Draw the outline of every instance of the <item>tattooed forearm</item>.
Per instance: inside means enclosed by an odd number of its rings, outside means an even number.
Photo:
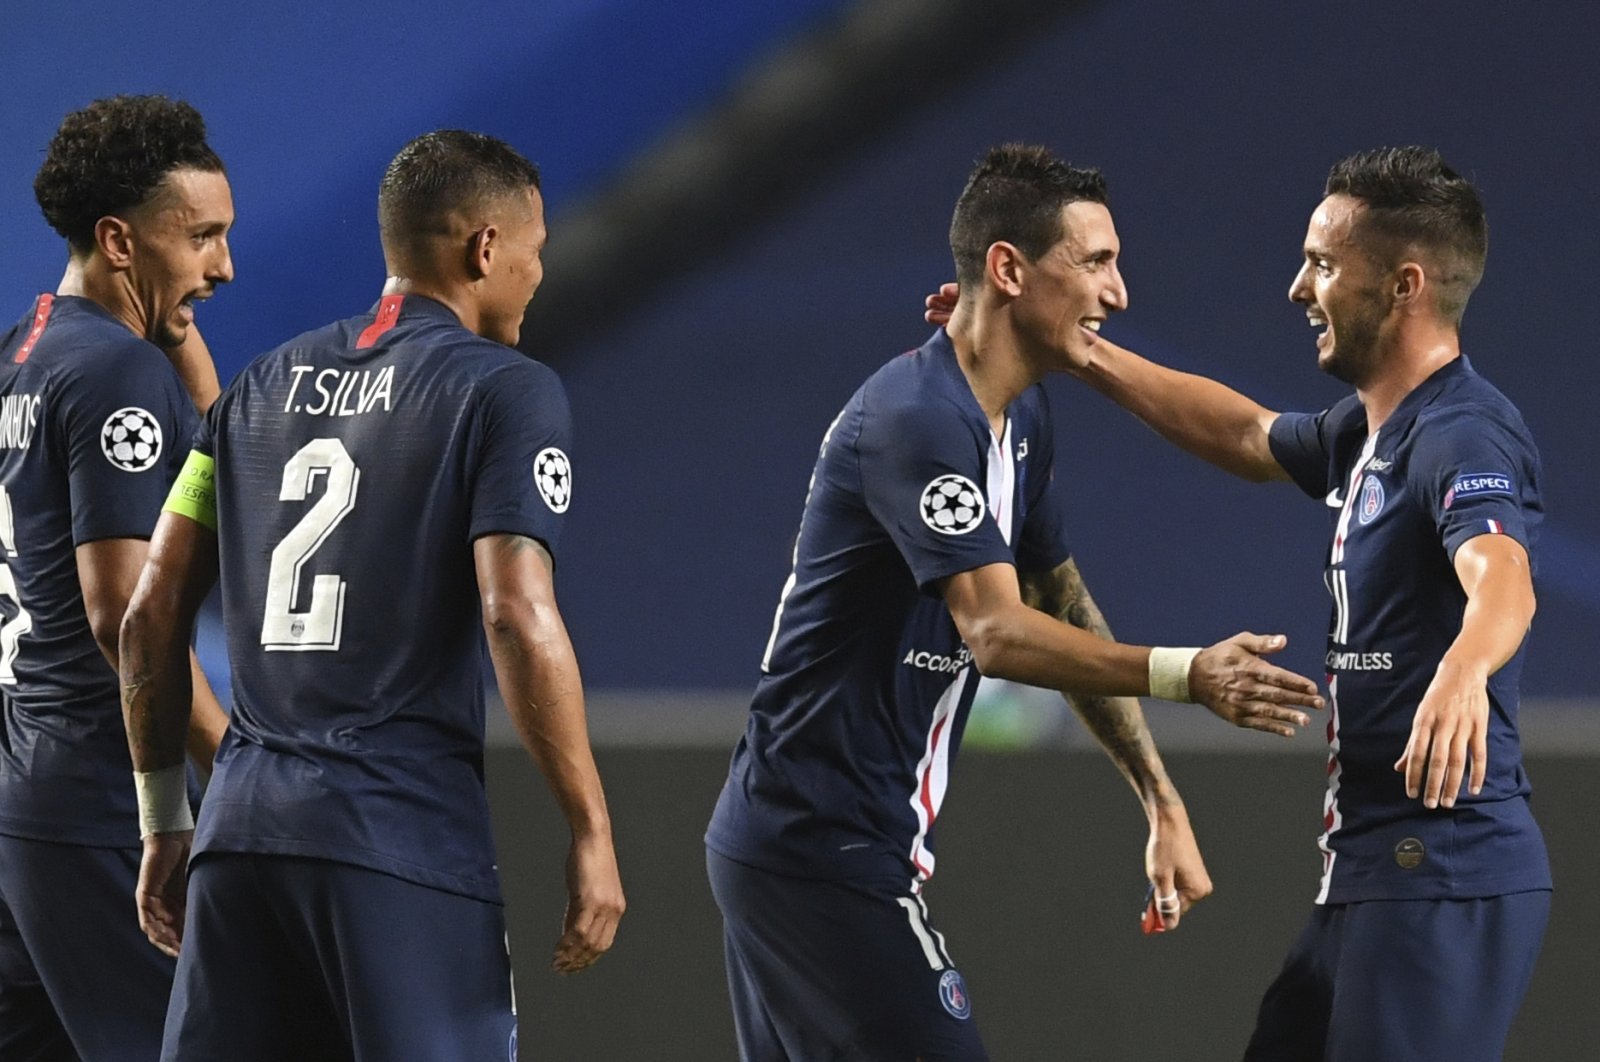
[[[183,762],[187,737],[192,679],[188,666],[186,642],[176,641],[173,653],[157,653],[149,642],[145,627],[134,616],[134,623],[125,622],[120,664],[123,714],[133,764],[136,770],[152,770]],[[176,660],[163,662],[162,656],[174,656]]]
[[[1168,779],[1137,698],[1071,694],[1067,697],[1077,715],[1142,798],[1162,805],[1179,801]],[[1107,639],[1114,638],[1108,624],[1085,585],[1074,560],[1070,559],[1048,573],[1029,573],[1022,578],[1022,590],[1025,603],[1066,623]]]
[[[1113,638],[1110,629],[1084,583],[1075,561],[1070,558],[1054,570],[1044,573],[1026,573],[1022,578],[1022,596],[1026,604],[1071,625],[1109,639]]]

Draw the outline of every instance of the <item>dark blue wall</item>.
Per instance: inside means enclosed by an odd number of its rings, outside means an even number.
[[[1133,0],[1102,4],[1044,34],[1016,61],[954,94],[929,86],[929,104],[848,163],[817,175],[811,195],[775,215],[734,252],[709,261],[688,243],[658,263],[674,282],[646,308],[606,323],[560,359],[579,421],[578,494],[560,588],[590,683],[603,686],[744,686],[754,679],[818,438],[840,404],[875,365],[922,340],[921,295],[950,273],[943,229],[970,162],[991,142],[1035,138],[1110,174],[1133,304],[1108,334],[1172,363],[1218,375],[1274,406],[1318,409],[1341,392],[1315,370],[1311,332],[1284,296],[1326,167],[1346,151],[1391,141],[1433,143],[1482,183],[1495,231],[1488,275],[1468,314],[1465,342],[1476,363],[1522,406],[1545,452],[1550,513],[1528,690],[1543,694],[1593,694],[1586,670],[1600,616],[1600,509],[1588,470],[1600,448],[1593,398],[1600,386],[1588,318],[1599,237],[1600,112],[1592,54],[1600,17],[1591,3],[1513,7],[1484,1],[1306,5]],[[555,241],[563,210],[683,117],[714,100],[777,38],[817,24],[847,0],[734,5],[707,0],[542,0],[537,4],[335,4],[293,18],[271,4],[240,11],[133,2],[108,19],[101,4],[24,2],[6,8],[0,168],[0,287],[20,315],[31,292],[54,285],[63,254],[34,209],[28,187],[50,133],[64,111],[111,91],[169,91],[200,104],[231,167],[240,219],[234,238],[240,281],[203,309],[202,322],[226,370],[300,329],[367,306],[382,279],[372,195],[386,158],[415,132],[450,123],[506,135],[544,165]],[[1127,639],[1196,642],[1248,626],[1289,631],[1292,663],[1314,674],[1327,609],[1319,577],[1324,515],[1289,489],[1241,485],[1171,450],[1097,397],[1059,380],[1054,389],[1080,560],[1115,626]]]

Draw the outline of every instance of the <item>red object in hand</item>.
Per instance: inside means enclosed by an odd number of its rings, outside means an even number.
[[[1141,929],[1145,935],[1164,933],[1166,928],[1156,907],[1154,886],[1152,884],[1147,890],[1145,896],[1145,903],[1141,919]]]

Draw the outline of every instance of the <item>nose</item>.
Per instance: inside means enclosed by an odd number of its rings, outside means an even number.
[[[1310,262],[1302,264],[1294,279],[1288,292],[1288,299],[1298,304],[1309,304],[1312,300],[1310,277]]]
[[[1110,282],[1101,294],[1101,303],[1111,310],[1118,311],[1127,309],[1129,302],[1129,297],[1126,284],[1118,268],[1113,263],[1110,273]]]
[[[208,280],[214,283],[228,283],[234,279],[234,269],[231,257],[231,251],[227,241],[225,237],[218,242],[218,251],[209,265],[206,274]]]

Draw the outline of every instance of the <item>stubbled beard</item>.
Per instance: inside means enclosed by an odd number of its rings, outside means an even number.
[[[1353,315],[1336,326],[1333,348],[1321,362],[1320,367],[1331,376],[1351,386],[1360,387],[1369,380],[1377,365],[1377,342],[1382,315],[1368,310]]]
[[[187,336],[187,327],[180,335],[169,322],[163,321],[156,328],[150,338],[156,345],[165,349],[171,349],[180,345]]]

